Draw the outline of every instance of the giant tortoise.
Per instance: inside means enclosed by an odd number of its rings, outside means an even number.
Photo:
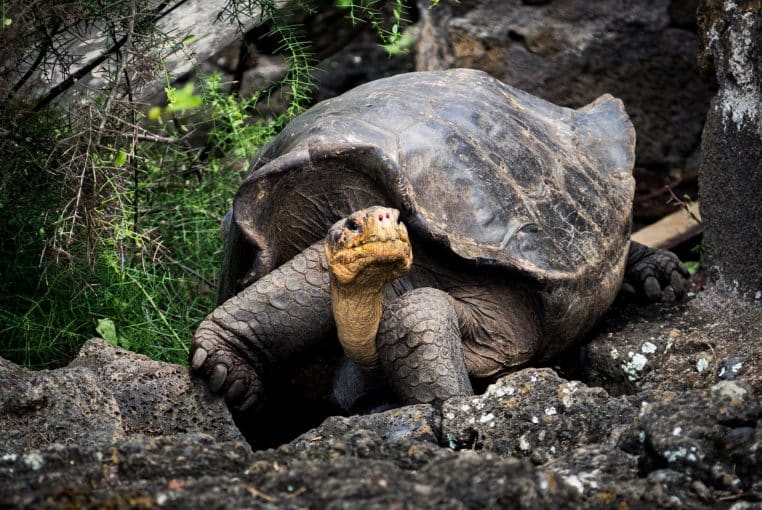
[[[472,384],[548,358],[581,339],[611,305],[625,278],[654,300],[668,284],[680,295],[684,270],[674,254],[630,242],[635,133],[621,102],[608,94],[577,110],[557,106],[499,82],[481,71],[461,70],[402,74],[369,83],[318,104],[295,119],[259,153],[235,197],[231,217],[227,217],[219,306],[199,327],[192,342],[191,367],[235,408],[246,409],[259,402],[271,378],[304,350],[338,339],[346,355],[365,373],[384,379],[401,403],[432,402],[472,392]]]

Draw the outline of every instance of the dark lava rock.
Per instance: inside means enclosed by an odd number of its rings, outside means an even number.
[[[78,368],[49,371],[29,372],[0,357],[0,378],[2,385],[0,396],[0,451],[15,453],[41,447],[53,442],[65,444],[86,443],[107,443],[125,437],[121,425],[121,411],[113,395],[101,387],[101,381],[89,370]]]
[[[151,361],[93,340],[69,368],[32,373],[6,362],[0,363],[0,374],[11,383],[2,395],[0,458],[0,507],[23,508],[119,507],[224,508],[682,508],[746,507],[760,501],[760,460],[761,418],[759,394],[743,381],[723,381],[711,388],[674,392],[657,389],[619,398],[611,397],[602,389],[563,379],[548,369],[526,369],[497,380],[484,395],[452,399],[439,408],[428,405],[410,406],[365,416],[328,418],[322,425],[275,449],[254,451],[229,428],[230,417],[221,401],[190,381],[184,368]],[[169,411],[172,405],[199,413],[199,424]]]
[[[602,443],[613,446],[624,428],[632,422],[637,409],[623,399],[613,398],[601,388],[590,388],[579,382],[561,379],[551,369],[525,369],[500,379],[479,396],[452,398],[443,405],[442,436],[448,445],[454,448],[472,448],[491,451],[503,456],[528,457],[537,465],[567,454],[581,445]]]
[[[639,456],[640,470],[651,478],[655,477],[654,473],[667,471],[680,473],[688,478],[692,484],[706,488],[698,493],[711,494],[708,487],[714,487],[719,493],[740,494],[747,491],[762,501],[762,432],[759,427],[762,423],[762,401],[747,383],[723,381],[708,389],[694,390],[677,394],[665,391],[658,399],[643,405],[635,425],[620,441],[623,449]]]
[[[88,369],[94,373],[100,382],[101,387],[113,394],[121,412],[121,426],[126,435],[137,433],[149,435],[163,435],[188,432],[203,432],[223,441],[243,439],[223,402],[208,391],[206,385],[196,380],[189,379],[187,369],[174,364],[159,362],[123,349],[112,347],[102,340],[93,338],[83,346],[78,356],[68,366]]]
[[[710,508],[712,503],[717,503],[709,496],[705,499],[696,494],[693,480],[688,476],[676,471],[661,470],[643,477],[639,471],[638,456],[608,447],[594,445],[579,449],[564,457],[548,463],[544,469],[576,488],[584,502],[583,508],[595,507],[612,508]]]
[[[661,390],[680,391],[696,388],[706,388],[724,379],[744,381],[751,385],[757,393],[762,393],[762,302],[750,302],[735,295],[709,288],[687,302],[644,305],[621,300],[607,315],[598,333],[581,349],[581,353],[569,355],[579,366],[566,376],[580,379],[589,385],[601,386],[613,395],[634,394],[643,391]]]
[[[408,470],[382,456],[366,458],[346,454],[323,458],[305,459],[291,455],[284,449],[252,453],[244,443],[219,442],[203,434],[184,434],[152,438],[136,435],[107,447],[54,445],[23,456],[7,455],[0,457],[0,506],[47,508],[96,507],[232,508],[254,506],[264,508],[473,508],[574,508],[578,499],[575,489],[552,475],[537,471],[527,462],[471,452],[451,452],[443,457],[430,459],[417,471]]]
[[[337,416],[328,418],[320,426],[309,431],[295,439],[289,444],[296,449],[309,449],[315,444],[320,444],[342,438],[358,429],[372,432],[377,435],[380,441],[393,442],[408,440],[431,442],[436,444],[441,434],[441,415],[432,405],[423,404],[407,406],[373,414],[345,417]]]

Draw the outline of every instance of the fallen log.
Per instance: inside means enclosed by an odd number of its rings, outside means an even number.
[[[703,228],[700,220],[699,205],[697,201],[686,205],[687,210],[683,208],[643,228],[632,234],[631,240],[656,248],[671,249],[701,233]]]

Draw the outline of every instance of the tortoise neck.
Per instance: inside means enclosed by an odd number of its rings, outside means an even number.
[[[332,308],[339,341],[346,355],[363,370],[374,371],[378,368],[378,355],[376,341],[376,337],[383,309],[383,285],[340,284],[331,276]]]

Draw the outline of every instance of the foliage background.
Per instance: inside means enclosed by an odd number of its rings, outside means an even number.
[[[188,346],[195,327],[215,305],[215,280],[221,248],[218,225],[253,154],[290,119],[309,105],[314,61],[300,28],[291,24],[292,11],[279,9],[274,0],[228,0],[218,18],[219,23],[238,23],[239,16],[261,10],[271,27],[268,37],[276,39],[289,68],[283,81],[246,98],[238,96],[236,83],[225,83],[221,75],[196,72],[181,83],[167,83],[162,106],[139,103],[133,96],[141,79],[163,72],[161,50],[168,37],[155,31],[156,1],[103,2],[99,0],[1,1],[0,54],[0,99],[0,230],[0,355],[30,368],[51,368],[68,362],[87,339],[98,334],[113,343],[161,360],[187,364]],[[55,97],[32,100],[18,93],[25,79],[24,66],[71,62],[74,57],[56,49],[56,34],[83,33],[96,26],[110,36],[117,57],[107,89],[93,92],[87,103],[57,108]],[[400,51],[406,8],[403,1],[337,0],[335,5],[353,22],[371,25],[391,55]],[[274,93],[284,94],[286,107],[281,114],[263,114],[261,108]],[[290,9],[313,12],[317,7],[309,1],[292,2]],[[173,2],[158,2],[159,9]]]

